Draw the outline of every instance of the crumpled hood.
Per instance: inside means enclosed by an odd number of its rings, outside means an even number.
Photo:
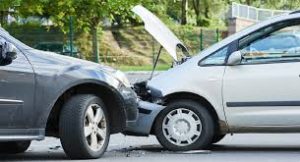
[[[166,27],[164,23],[152,13],[141,5],[137,5],[131,10],[140,17],[143,21],[145,25],[145,29],[161,44],[172,57],[175,61],[179,61],[178,60],[176,52],[176,48],[178,47],[184,50],[184,51],[188,51],[186,47],[175,35],[168,27]]]

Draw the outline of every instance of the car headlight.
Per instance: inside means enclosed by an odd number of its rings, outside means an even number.
[[[115,72],[113,73],[115,74],[113,74],[115,78],[116,78],[121,82],[127,87],[131,87],[130,81],[128,79],[126,75],[122,72],[118,70]]]

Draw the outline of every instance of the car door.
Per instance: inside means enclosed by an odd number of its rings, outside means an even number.
[[[295,131],[300,128],[300,45],[299,41],[300,25],[300,21],[289,21],[278,23],[255,32],[239,40],[237,46],[243,55],[241,64],[234,66],[226,66],[223,82],[223,103],[228,124],[233,131],[260,131],[264,132],[277,131],[287,131],[285,130]]]
[[[5,65],[0,65],[0,135],[12,133],[17,133],[16,130],[23,131],[21,130],[29,127],[27,123],[28,123],[32,120],[31,116],[34,115],[34,107],[33,103],[34,99],[34,75],[33,70],[30,64],[23,53],[17,48],[17,58],[9,64]],[[13,44],[13,42],[9,42],[5,36],[0,35],[0,42],[8,42]]]

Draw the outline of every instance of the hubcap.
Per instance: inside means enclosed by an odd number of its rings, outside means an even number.
[[[99,151],[102,147],[106,138],[107,129],[105,115],[104,117],[104,113],[101,107],[97,104],[91,104],[87,109],[85,115],[84,130],[84,134],[88,144],[91,150],[92,149],[94,151]]]
[[[168,113],[166,117],[164,118],[162,127],[164,136],[165,136],[168,141],[176,145],[181,146],[185,146],[189,145],[193,143],[200,137],[202,129],[202,123],[199,117],[192,111],[188,109],[182,108],[178,108]]]

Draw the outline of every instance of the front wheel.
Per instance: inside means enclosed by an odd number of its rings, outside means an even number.
[[[101,157],[105,151],[108,145],[110,132],[109,121],[106,108],[102,100],[98,97],[94,95],[87,94],[83,94],[72,97],[64,106],[61,113],[59,126],[59,130],[61,142],[65,152],[72,159],[93,159]]]
[[[170,103],[158,116],[155,125],[155,133],[157,138],[161,145],[170,150],[177,151],[185,151],[197,149],[204,149],[208,147],[211,143],[214,135],[214,126],[213,119],[207,109],[198,103],[194,101],[190,100],[181,100]]]

